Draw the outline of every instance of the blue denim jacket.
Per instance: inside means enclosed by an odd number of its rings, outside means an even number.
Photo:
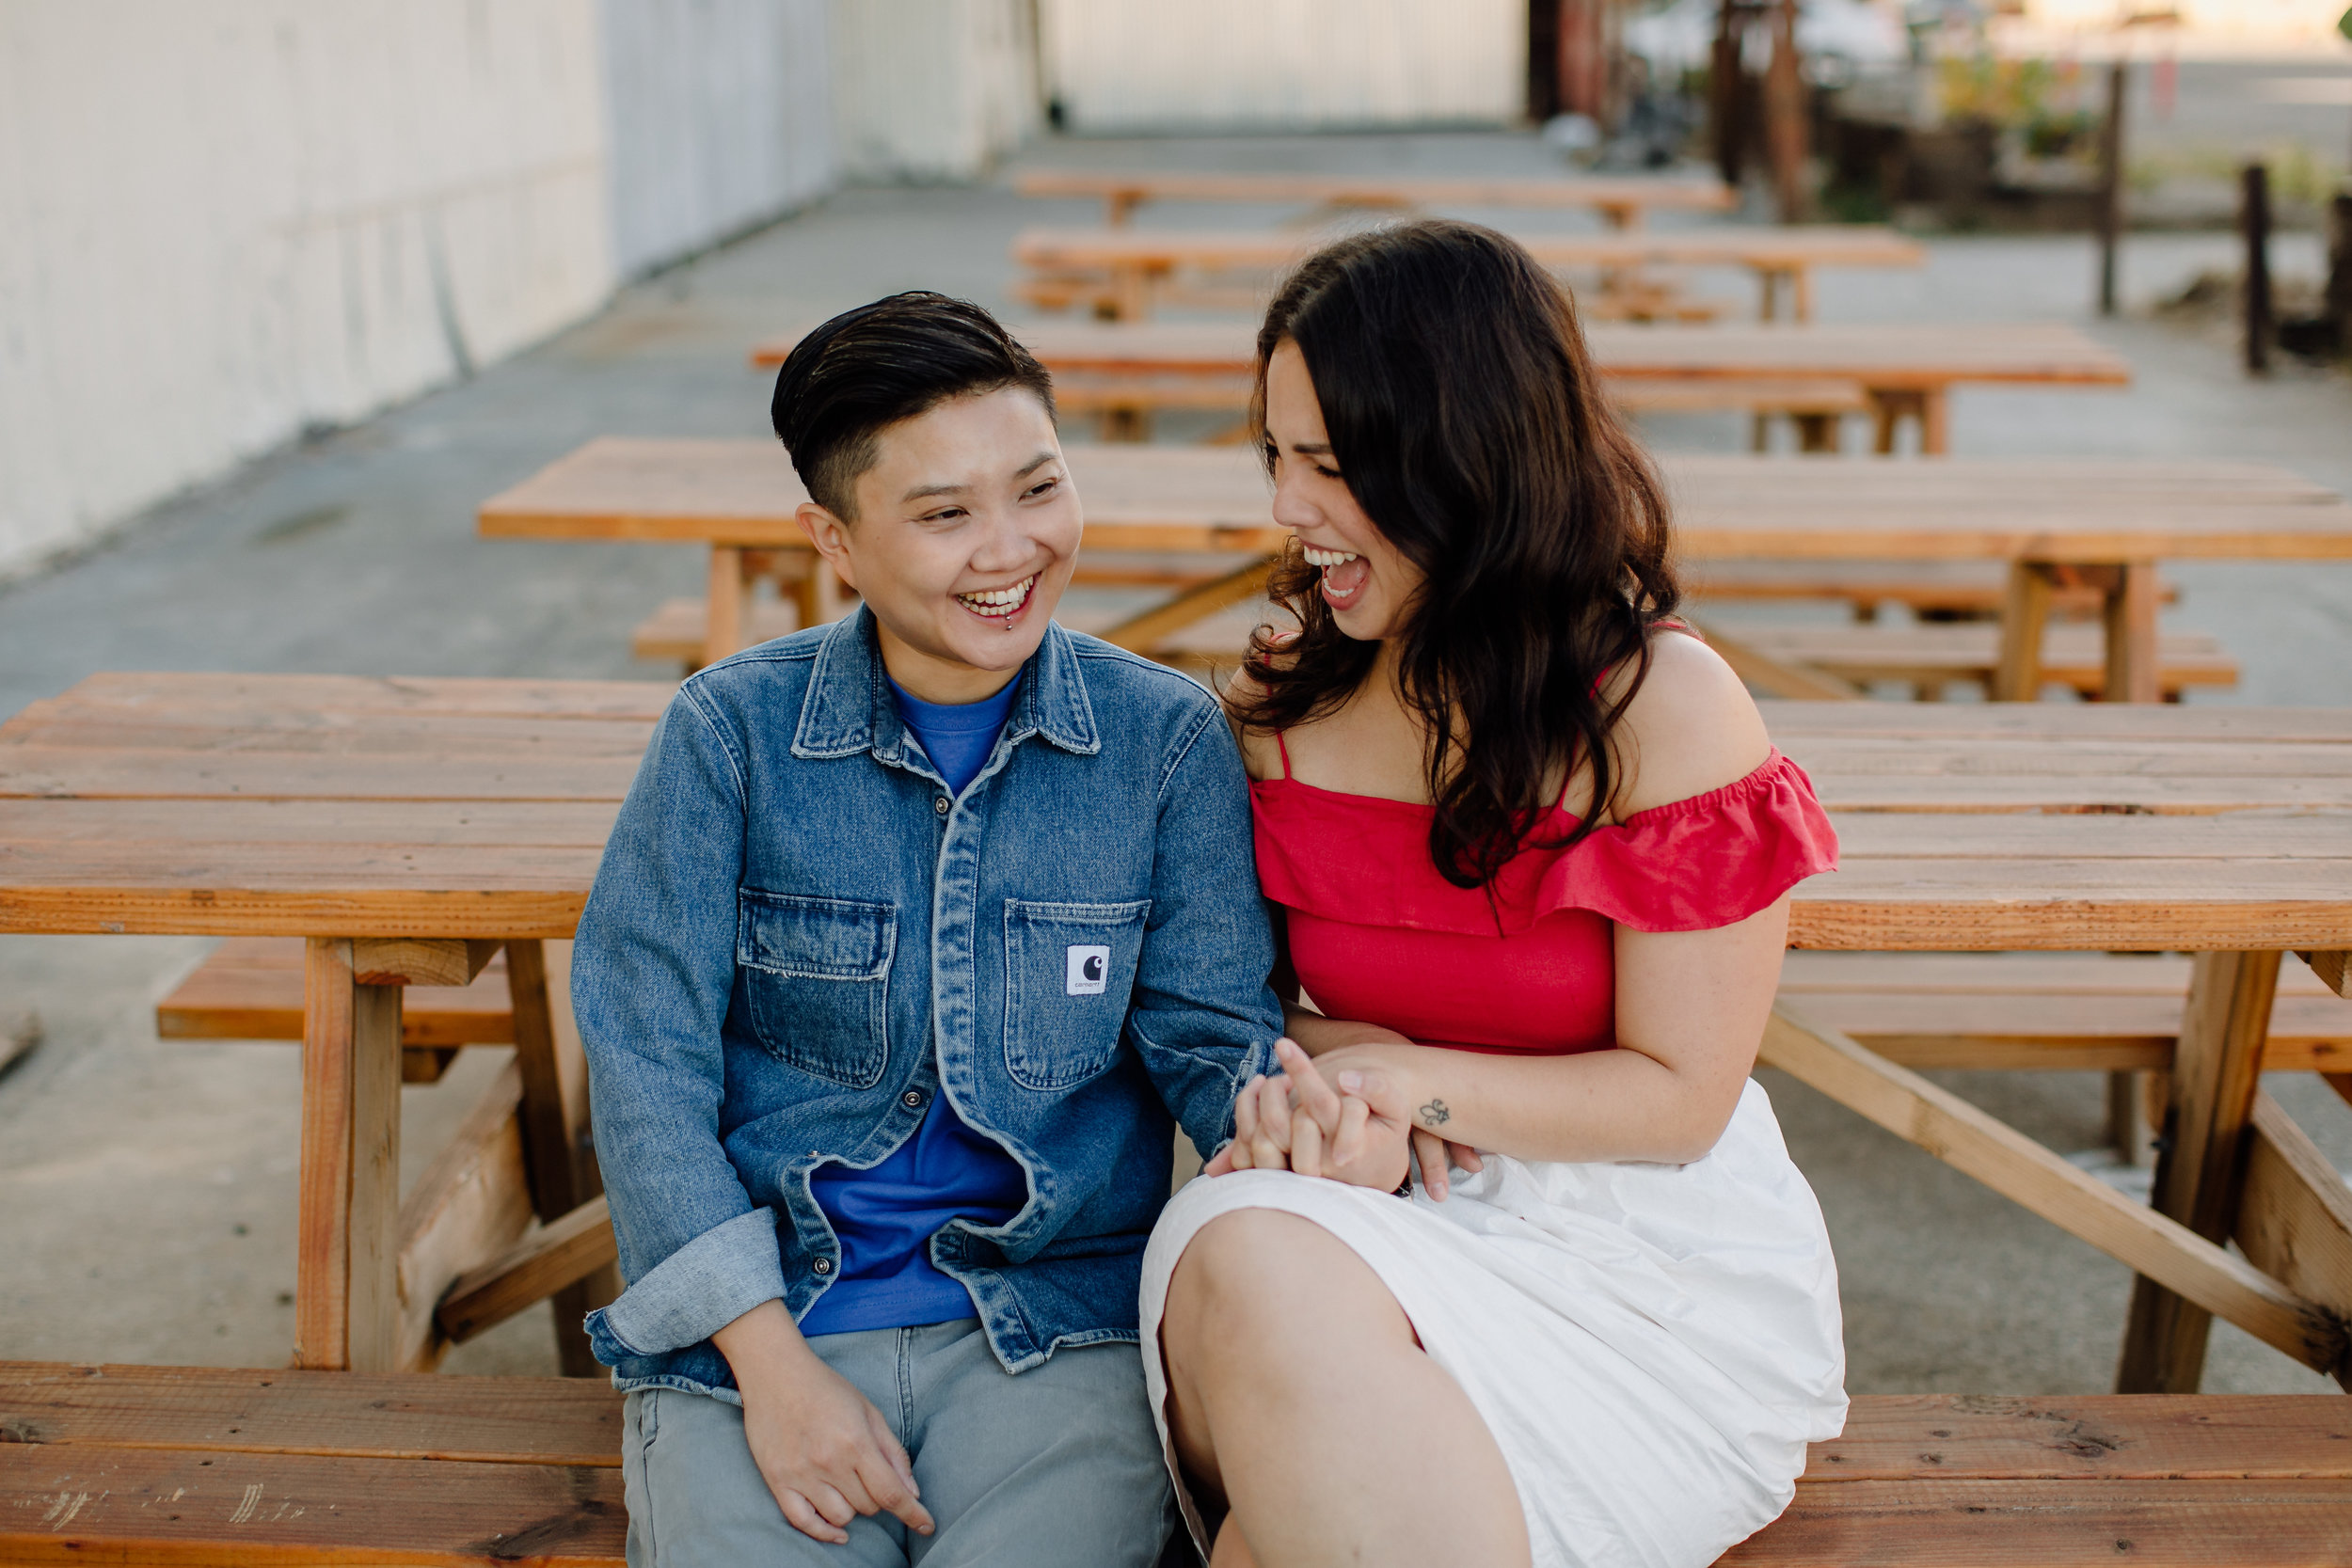
[[[810,1170],[826,1161],[870,1167],[909,1138],[936,1092],[1022,1164],[1029,1201],[1002,1227],[957,1220],[931,1238],[932,1261],[969,1288],[997,1357],[1018,1372],[1065,1345],[1137,1339],[1140,1254],[1170,1184],[1173,1115],[1204,1151],[1227,1142],[1237,1086],[1273,1065],[1281,1011],[1268,985],[1272,943],[1254,873],[1246,785],[1236,748],[1213,699],[1193,681],[1098,641],[1050,626],[991,756],[963,795],[952,800],[890,700],[867,610],[750,650],[691,676],[665,713],[619,815],[576,938],[572,995],[591,1069],[595,1132],[628,1290],[587,1320],[594,1349],[623,1388],[660,1383],[733,1397],[733,1378],[708,1335],[764,1300],[781,1297],[797,1318],[825,1291],[840,1265],[839,1243],[810,1191]]]

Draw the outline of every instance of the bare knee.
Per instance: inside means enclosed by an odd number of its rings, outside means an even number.
[[[1302,1249],[1317,1251],[1317,1243],[1338,1243],[1314,1223],[1280,1211],[1253,1209],[1230,1212],[1207,1222],[1191,1239],[1171,1275],[1163,1333],[1172,1358],[1197,1345],[1214,1345],[1226,1354],[1247,1354],[1264,1343],[1269,1331],[1279,1331],[1290,1314],[1282,1305],[1293,1292],[1285,1288]]]

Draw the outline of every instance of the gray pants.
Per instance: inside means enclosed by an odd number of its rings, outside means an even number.
[[[625,1402],[623,1459],[630,1568],[746,1568],[768,1564],[835,1568],[955,1568],[984,1563],[1040,1568],[1152,1568],[1173,1527],[1173,1501],[1135,1345],[1120,1344],[1060,1350],[1042,1365],[1013,1377],[995,1360],[976,1320],[960,1323],[815,1337],[810,1346],[875,1404],[907,1449],[937,1533],[922,1538],[887,1513],[853,1519],[843,1546],[813,1541],[787,1525],[748,1450],[740,1407],[705,1395],[660,1387],[632,1391]]]

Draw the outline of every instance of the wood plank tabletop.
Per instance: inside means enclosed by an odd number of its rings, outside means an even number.
[[[1920,266],[1927,253],[1918,242],[1880,225],[1820,225],[1788,227],[1760,226],[1511,236],[1546,267],[1734,264],[1767,270],[1819,266]],[[1010,249],[1014,261],[1032,269],[1156,266],[1221,269],[1277,269],[1294,263],[1338,236],[1330,231],[1036,227],[1019,232]]]
[[[1131,203],[1152,199],[1299,203],[1339,206],[1490,206],[1726,211],[1738,205],[1738,192],[1717,181],[1630,176],[1466,177],[1188,171],[1139,172],[1064,169],[1025,170],[1014,181],[1017,193],[1030,198],[1088,198]]]
[[[1958,383],[2121,386],[2131,382],[2129,363],[2076,328],[2060,324],[1872,324],[1788,325],[1758,323],[1686,326],[1596,323],[1583,329],[1594,358],[1605,375],[1617,379],[1843,378],[1883,389],[1931,389]],[[1254,323],[1167,323],[1119,324],[1027,323],[1011,330],[1056,374],[1213,375],[1242,379],[1254,373]],[[780,365],[801,335],[798,330],[755,344],[754,364]]]
[[[662,684],[169,673],[97,675],[0,725],[0,931],[341,936],[569,937],[586,897],[611,821],[671,688]],[[1846,841],[1843,868],[1798,889],[1790,936],[1799,946],[1862,948],[2217,949],[2352,946],[2352,716],[2338,710],[1773,703],[1765,708],[1775,739],[1812,774]]]
[[[2352,559],[2352,501],[2281,468],[2240,462],[1945,459],[1939,461],[1676,455],[1659,460],[1675,503],[1678,547],[1691,559],[2034,560],[2068,562],[2175,559]],[[755,547],[805,548],[792,514],[806,497],[782,448],[770,441],[602,439],[595,440],[484,504],[478,525],[485,536],[717,543]],[[1252,454],[1237,448],[1072,446],[1066,454],[1088,515],[1089,550],[1272,551],[1286,547],[1288,533],[1272,523],[1266,482]]]

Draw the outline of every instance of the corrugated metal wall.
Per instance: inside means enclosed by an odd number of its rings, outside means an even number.
[[[1068,128],[1086,132],[1243,129],[1298,129],[1511,122],[1523,113],[1526,73],[1526,0],[1039,0],[1048,91],[1060,102]]]

